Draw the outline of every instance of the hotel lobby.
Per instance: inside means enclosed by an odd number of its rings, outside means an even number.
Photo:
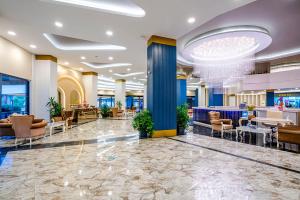
[[[282,199],[300,200],[300,36],[297,24],[300,20],[300,0],[186,0],[150,0],[0,0],[0,200],[23,199],[83,199],[142,200],[255,199]]]

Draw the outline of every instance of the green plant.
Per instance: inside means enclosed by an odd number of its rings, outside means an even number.
[[[254,111],[255,107],[254,105],[250,105],[247,107],[248,111]]]
[[[104,104],[101,108],[101,112],[100,110],[101,115],[103,118],[107,118],[109,115],[110,109],[107,104]]]
[[[61,115],[63,108],[61,104],[56,101],[54,97],[50,97],[49,100],[46,105],[49,109],[50,114],[50,118],[61,116]]]
[[[144,110],[136,115],[133,120],[132,124],[133,128],[139,131],[141,135],[142,134],[149,134],[151,136],[153,132],[154,126],[150,112],[148,110]]]
[[[188,109],[188,108],[187,104],[182,104],[184,105],[177,106],[176,110],[177,116],[177,127],[184,128],[184,129],[187,128],[189,120]]]
[[[121,101],[117,101],[116,104],[119,110],[121,110],[122,109],[122,105]]]

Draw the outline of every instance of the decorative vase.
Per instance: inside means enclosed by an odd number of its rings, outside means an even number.
[[[144,133],[140,132],[139,135],[140,140],[141,139],[145,139],[148,138],[148,134],[146,133]]]
[[[185,128],[183,127],[177,127],[177,135],[185,135]]]

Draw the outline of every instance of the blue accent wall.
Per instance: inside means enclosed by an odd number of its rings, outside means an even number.
[[[274,100],[275,96],[274,91],[267,91],[266,94],[266,106],[274,106]]]
[[[148,74],[147,91],[147,107],[151,114],[154,122],[154,130],[171,130],[176,129],[176,104],[177,106],[176,89],[177,84],[176,75],[176,47],[174,46],[163,45],[163,44],[152,43],[147,49],[147,70]]]
[[[223,106],[223,93],[220,93],[220,89],[218,88],[210,88],[208,89],[209,101],[209,106]]]
[[[186,79],[177,79],[177,106],[182,105],[187,103],[187,83]]]

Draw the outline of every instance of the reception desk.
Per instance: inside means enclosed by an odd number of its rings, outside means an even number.
[[[244,109],[241,109],[234,107],[194,107],[193,110],[193,121],[202,123],[206,124],[210,124],[210,121],[208,113],[212,111],[219,112],[220,112],[220,118],[225,119],[230,119],[234,122],[233,123],[234,128],[238,126],[239,126],[239,119],[242,117],[243,113],[244,112],[248,110]]]

